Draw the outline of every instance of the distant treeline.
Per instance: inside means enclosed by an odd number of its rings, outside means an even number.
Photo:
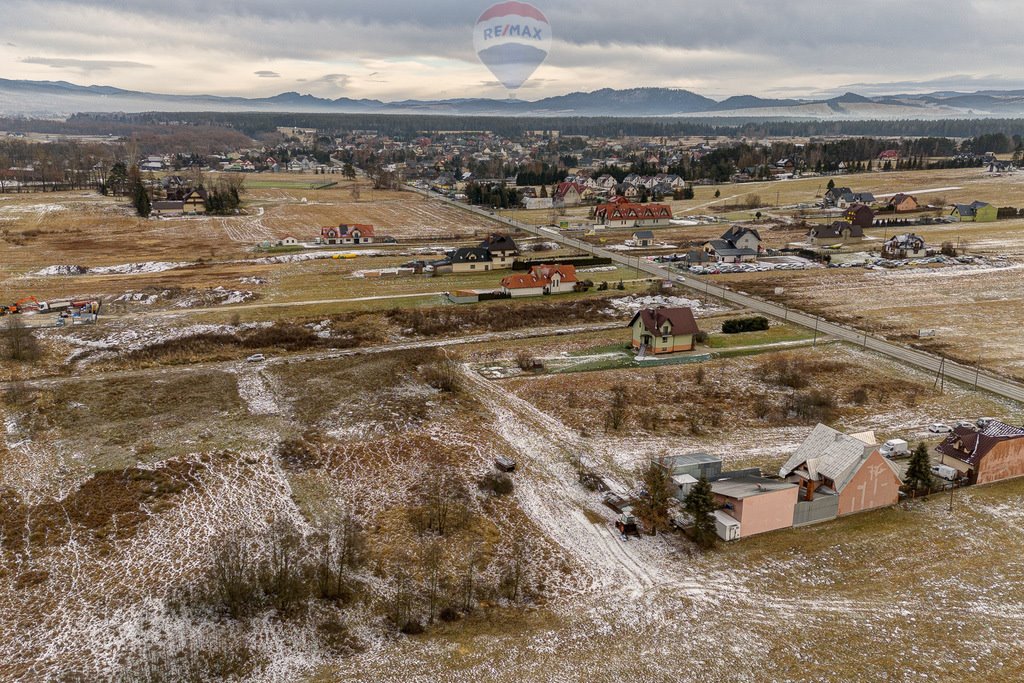
[[[1024,134],[1024,119],[875,120],[857,121],[799,121],[779,119],[756,120],[739,117],[701,118],[530,117],[466,116],[397,114],[354,114],[205,112],[198,113],[84,114],[73,115],[66,123],[15,119],[0,119],[0,129],[93,134],[125,134],[140,125],[165,126],[169,123],[231,128],[254,138],[283,126],[311,128],[340,134],[353,130],[374,130],[393,137],[411,137],[421,132],[466,130],[473,131],[488,130],[505,136],[518,136],[532,130],[557,130],[563,135],[614,136],[722,136],[756,138],[775,136],[806,137],[842,136],[971,138],[988,134],[1001,133],[1008,136]]]

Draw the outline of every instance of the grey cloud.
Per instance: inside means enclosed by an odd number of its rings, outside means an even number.
[[[896,88],[935,82],[942,89],[1024,85],[1024,74],[1012,71],[1021,59],[1013,3],[952,0],[849,0],[838,10],[815,0],[725,0],[716,3],[690,2],[683,6],[658,0],[632,0],[626,13],[620,0],[593,0],[585,6],[566,0],[535,1],[550,19],[555,40],[547,65],[573,74],[557,83],[530,83],[550,94],[576,89],[578,73],[610,87],[679,84],[726,94],[782,92],[807,93],[866,87]],[[273,0],[177,0],[173,3],[111,3],[107,0],[9,0],[3,21],[25,50],[44,52],[61,35],[61,52],[94,63],[115,44],[127,55],[148,55],[156,46],[170,58],[220,65],[234,63],[275,66],[272,59],[339,63],[362,59],[410,60],[425,65],[420,80],[444,81],[443,62],[434,74],[435,60],[453,60],[476,65],[470,33],[478,15],[494,0],[435,0],[429,3],[394,0],[359,3],[349,0],[303,0],[291,4]],[[377,83],[374,75],[358,81],[342,78],[306,80],[320,88],[342,88]],[[399,74],[381,69],[387,79],[397,79]],[[179,29],[171,33],[163,29],[170,21]],[[997,78],[976,74],[1003,74]]]
[[[280,74],[274,71],[266,70],[255,71],[253,74],[261,78],[279,78]]]
[[[70,69],[84,72],[107,71],[118,69],[154,69],[153,65],[133,61],[111,60],[93,60],[69,58],[51,58],[29,57],[19,60],[23,63],[41,65],[61,69]]]

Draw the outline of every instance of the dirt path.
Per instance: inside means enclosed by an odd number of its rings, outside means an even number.
[[[464,367],[465,380],[472,384],[474,396],[495,416],[494,424],[498,434],[515,452],[520,469],[525,476],[516,477],[516,497],[520,507],[543,529],[547,536],[572,555],[589,572],[592,590],[628,591],[637,598],[647,590],[659,584],[682,584],[667,575],[655,558],[638,554],[652,544],[623,541],[608,521],[594,523],[595,503],[593,494],[588,494],[576,481],[571,463],[574,456],[585,454],[588,445],[574,430],[520,398]]]

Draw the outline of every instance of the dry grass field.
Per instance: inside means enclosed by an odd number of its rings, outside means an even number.
[[[984,414],[1019,422],[1019,409],[955,387],[938,396],[926,377],[848,348],[829,347],[716,360],[707,364],[574,374],[492,382],[462,373],[453,393],[434,389],[428,374],[440,352],[409,351],[340,360],[225,365],[180,379],[167,374],[73,380],[32,389],[22,403],[5,403],[0,488],[3,492],[0,628],[16,646],[0,654],[0,669],[15,678],[41,673],[152,681],[130,665],[148,652],[152,666],[174,671],[167,658],[242,674],[243,680],[508,680],[514,670],[517,680],[766,680],[762,662],[773,662],[769,680],[828,681],[840,666],[845,680],[938,678],[952,666],[963,666],[955,680],[1010,681],[1023,647],[1015,635],[1024,621],[1019,592],[1019,482],[958,493],[952,515],[942,498],[817,526],[755,538],[702,555],[674,533],[623,543],[610,529],[611,512],[575,481],[572,457],[584,451],[627,486],[642,459],[667,452],[708,449],[734,465],[772,468],[810,432],[814,419],[761,417],[759,405],[783,405],[790,391],[764,376],[773,367],[798,362],[814,388],[839,396],[832,422],[846,429],[878,429],[878,437],[918,438],[927,422]],[[370,563],[352,575],[363,591],[358,603],[313,601],[300,612],[235,619],[218,612],[195,592],[209,574],[224,529],[253,540],[253,553],[269,553],[268,528],[286,518],[312,540],[342,502],[356,510],[368,530]],[[417,567],[432,538],[411,526],[417,501],[441,461],[471,485],[496,454],[509,454],[521,463],[510,498],[471,493],[469,525],[442,538],[448,586],[456,593],[466,547],[480,557],[480,604],[471,614],[417,636],[398,636],[389,621],[398,566]],[[486,590],[507,571],[519,543],[528,543],[522,607]],[[620,383],[628,388],[632,411],[620,433],[604,428],[607,391]],[[489,345],[462,348],[460,362],[485,363],[501,350]],[[538,355],[571,349],[573,340],[530,343]],[[281,442],[298,438],[316,439],[314,448],[282,451]],[[575,342],[592,344],[625,335],[619,330]],[[417,592],[430,583],[412,568]],[[731,623],[725,646],[720,624]]]
[[[419,247],[471,244],[489,227],[477,217],[408,193],[311,189],[293,176],[259,177],[250,186],[245,216],[141,222],[117,201],[83,193],[0,196],[0,299],[99,296],[107,305],[98,325],[38,331],[42,357],[35,363],[0,362],[0,680],[121,681],[583,681],[1016,681],[1023,652],[1022,481],[957,491],[951,513],[943,496],[815,526],[760,536],[703,553],[678,532],[623,541],[599,495],[580,486],[574,461],[581,455],[628,490],[638,485],[636,467],[655,455],[701,450],[721,455],[729,466],[775,470],[820,420],[844,430],[933,442],[926,425],[985,415],[1020,424],[1023,408],[953,384],[936,390],[933,377],[841,344],[805,346],[807,333],[779,322],[766,332],[713,337],[688,363],[613,370],[600,359],[628,344],[630,313],[653,293],[626,268],[588,274],[596,282],[625,280],[625,289],[462,306],[442,303],[439,291],[495,287],[502,273],[361,279],[356,273],[422,257]],[[902,339],[922,326],[939,331],[928,343],[968,362],[980,351],[989,367],[1024,375],[1024,348],[1018,334],[1023,248],[1012,222],[972,228],[971,251],[1010,255],[1011,269],[819,270],[722,277],[739,289],[772,297],[776,286],[794,304]],[[338,222],[369,222],[401,241],[353,259],[299,259],[296,252],[257,252],[256,243]],[[979,193],[1000,180],[942,174],[856,176],[850,182],[907,182],[921,188],[962,185],[965,199],[1024,203],[1014,184],[998,199]],[[714,333],[723,319],[741,312],[695,304],[701,328]],[[723,224],[664,230],[679,241],[719,235]],[[618,430],[607,419],[610,396],[624,391],[629,404]],[[115,269],[71,276],[33,274],[55,264]],[[817,190],[810,181],[777,184],[783,203]],[[510,485],[493,476],[493,459],[502,454],[517,461]],[[490,381],[475,369],[491,365],[517,368],[514,378]],[[705,213],[714,188],[699,188],[692,213]],[[575,357],[594,357],[584,372],[557,373]],[[551,364],[545,372],[518,371],[524,356]],[[931,239],[951,239],[959,226],[942,226]],[[986,340],[973,336],[984,319]]]

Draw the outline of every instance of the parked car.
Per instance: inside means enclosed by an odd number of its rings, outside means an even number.
[[[248,362],[262,362],[266,360],[266,356],[261,353],[256,353],[258,354],[253,354],[247,357],[246,360]]]
[[[928,432],[936,434],[946,434],[951,432],[952,428],[946,424],[938,423],[934,423],[928,426]]]
[[[981,417],[977,419],[976,424],[979,429],[983,429],[987,427],[991,422],[995,421],[995,418],[989,417]]]
[[[966,420],[961,420],[956,423],[955,427],[960,428],[973,429],[977,426],[973,422]]]

